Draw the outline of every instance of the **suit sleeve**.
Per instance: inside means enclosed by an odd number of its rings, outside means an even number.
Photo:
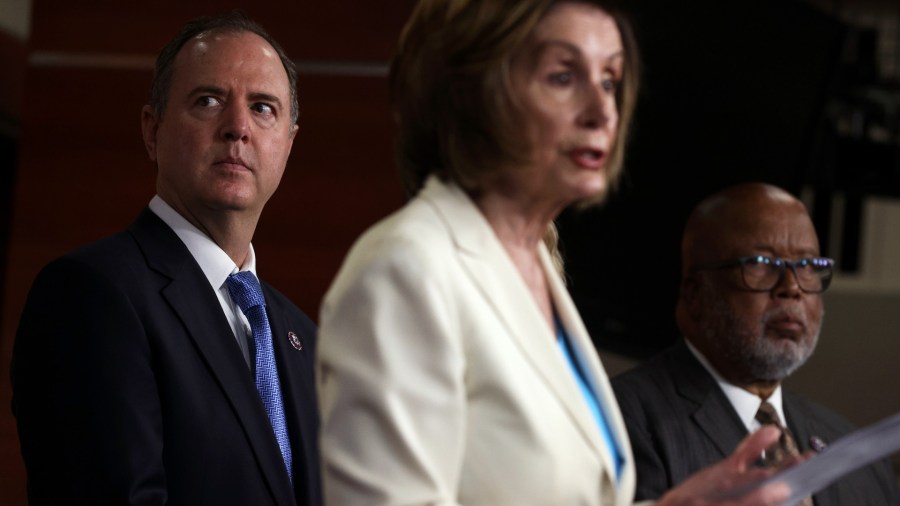
[[[666,493],[671,487],[671,483],[657,448],[652,426],[647,419],[650,415],[644,411],[641,401],[644,397],[639,391],[629,389],[627,383],[623,383],[614,379],[612,383],[630,440],[636,471],[636,479],[635,500],[657,499]]]
[[[40,273],[31,290],[17,332],[12,361],[13,409],[17,421],[22,453],[28,475],[29,504],[108,504],[151,505],[162,504],[166,501],[165,480],[162,463],[162,430],[159,398],[154,378],[152,354],[139,317],[126,294],[89,266],[72,259],[63,259],[50,264]]]
[[[359,254],[346,265],[325,300],[320,321],[318,377],[322,410],[322,435],[323,475],[326,503],[343,505],[434,504],[455,504],[463,454],[466,409],[463,376],[463,352],[449,284],[438,262],[413,244],[392,244],[390,250]]]

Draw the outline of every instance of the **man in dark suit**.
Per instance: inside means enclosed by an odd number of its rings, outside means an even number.
[[[43,269],[33,284],[17,332],[12,361],[13,403],[28,479],[30,504],[150,504],[321,505],[317,436],[318,421],[313,372],[315,326],[309,318],[275,289],[255,279],[256,259],[250,242],[264,205],[276,189],[286,165],[297,126],[296,69],[279,45],[251,20],[238,13],[192,21],[160,52],[148,105],[142,111],[143,140],[150,157],[158,166],[157,194],[129,229],[58,259]]]
[[[803,364],[815,350],[823,314],[822,294],[832,277],[833,261],[819,257],[819,246],[815,229],[803,204],[785,191],[769,185],[750,183],[729,188],[702,201],[687,220],[682,246],[682,282],[675,316],[685,340],[639,367],[615,378],[612,383],[628,429],[637,466],[637,499],[654,499],[698,470],[729,455],[748,432],[767,422],[756,415],[765,402],[774,408],[774,423],[786,428],[783,440],[787,453],[792,440],[799,451],[818,450],[854,428],[836,413],[782,389],[781,381]],[[892,506],[900,503],[895,479],[888,461],[882,461],[850,474],[813,496],[816,506]],[[773,448],[765,452],[771,459],[781,449]]]

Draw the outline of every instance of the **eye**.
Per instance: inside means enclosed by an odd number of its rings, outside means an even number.
[[[611,78],[606,78],[601,81],[601,86],[604,91],[611,93],[615,93],[619,86],[619,81]]]
[[[256,103],[252,105],[251,109],[261,114],[266,115],[275,115],[275,109],[272,105],[265,103]]]
[[[561,72],[556,72],[552,73],[548,76],[548,80],[551,84],[563,86],[570,84],[572,82],[573,78],[572,72],[568,71]]]
[[[213,107],[219,105],[221,105],[221,101],[217,98],[212,96],[202,96],[197,99],[197,105],[204,107]]]

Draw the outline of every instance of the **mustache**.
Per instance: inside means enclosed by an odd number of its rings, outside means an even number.
[[[763,313],[762,318],[762,322],[764,326],[769,324],[772,320],[792,320],[802,324],[803,328],[808,328],[808,323],[806,315],[802,308],[791,306],[782,306],[770,309]]]

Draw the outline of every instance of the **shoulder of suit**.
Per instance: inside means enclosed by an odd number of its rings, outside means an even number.
[[[118,280],[134,279],[134,261],[141,255],[133,240],[125,232],[121,232],[82,246],[51,261],[42,270],[42,274],[54,276],[64,276],[68,273],[83,272],[90,279],[95,279],[99,282],[104,279],[114,283]]]
[[[286,313],[290,315],[301,319],[314,327],[314,324],[307,314],[290,299],[272,285],[261,279],[260,282],[264,289],[266,302],[269,307]]]
[[[452,253],[452,239],[437,213],[430,205],[420,200],[414,200],[401,209],[375,224],[359,237],[350,250],[347,257],[349,263],[389,265],[394,262],[399,262],[411,268],[420,263],[433,264],[442,262],[441,257]]]
[[[651,387],[655,385],[659,386],[662,383],[670,383],[672,379],[673,363],[676,359],[674,348],[670,348],[651,357],[644,362],[631,369],[616,375],[611,381],[614,388],[634,390],[638,390]]]
[[[809,422],[814,422],[827,428],[834,432],[828,436],[841,435],[851,432],[857,427],[842,415],[827,407],[787,389],[782,389],[783,402],[786,410],[793,412],[795,416],[799,415],[804,417]]]

